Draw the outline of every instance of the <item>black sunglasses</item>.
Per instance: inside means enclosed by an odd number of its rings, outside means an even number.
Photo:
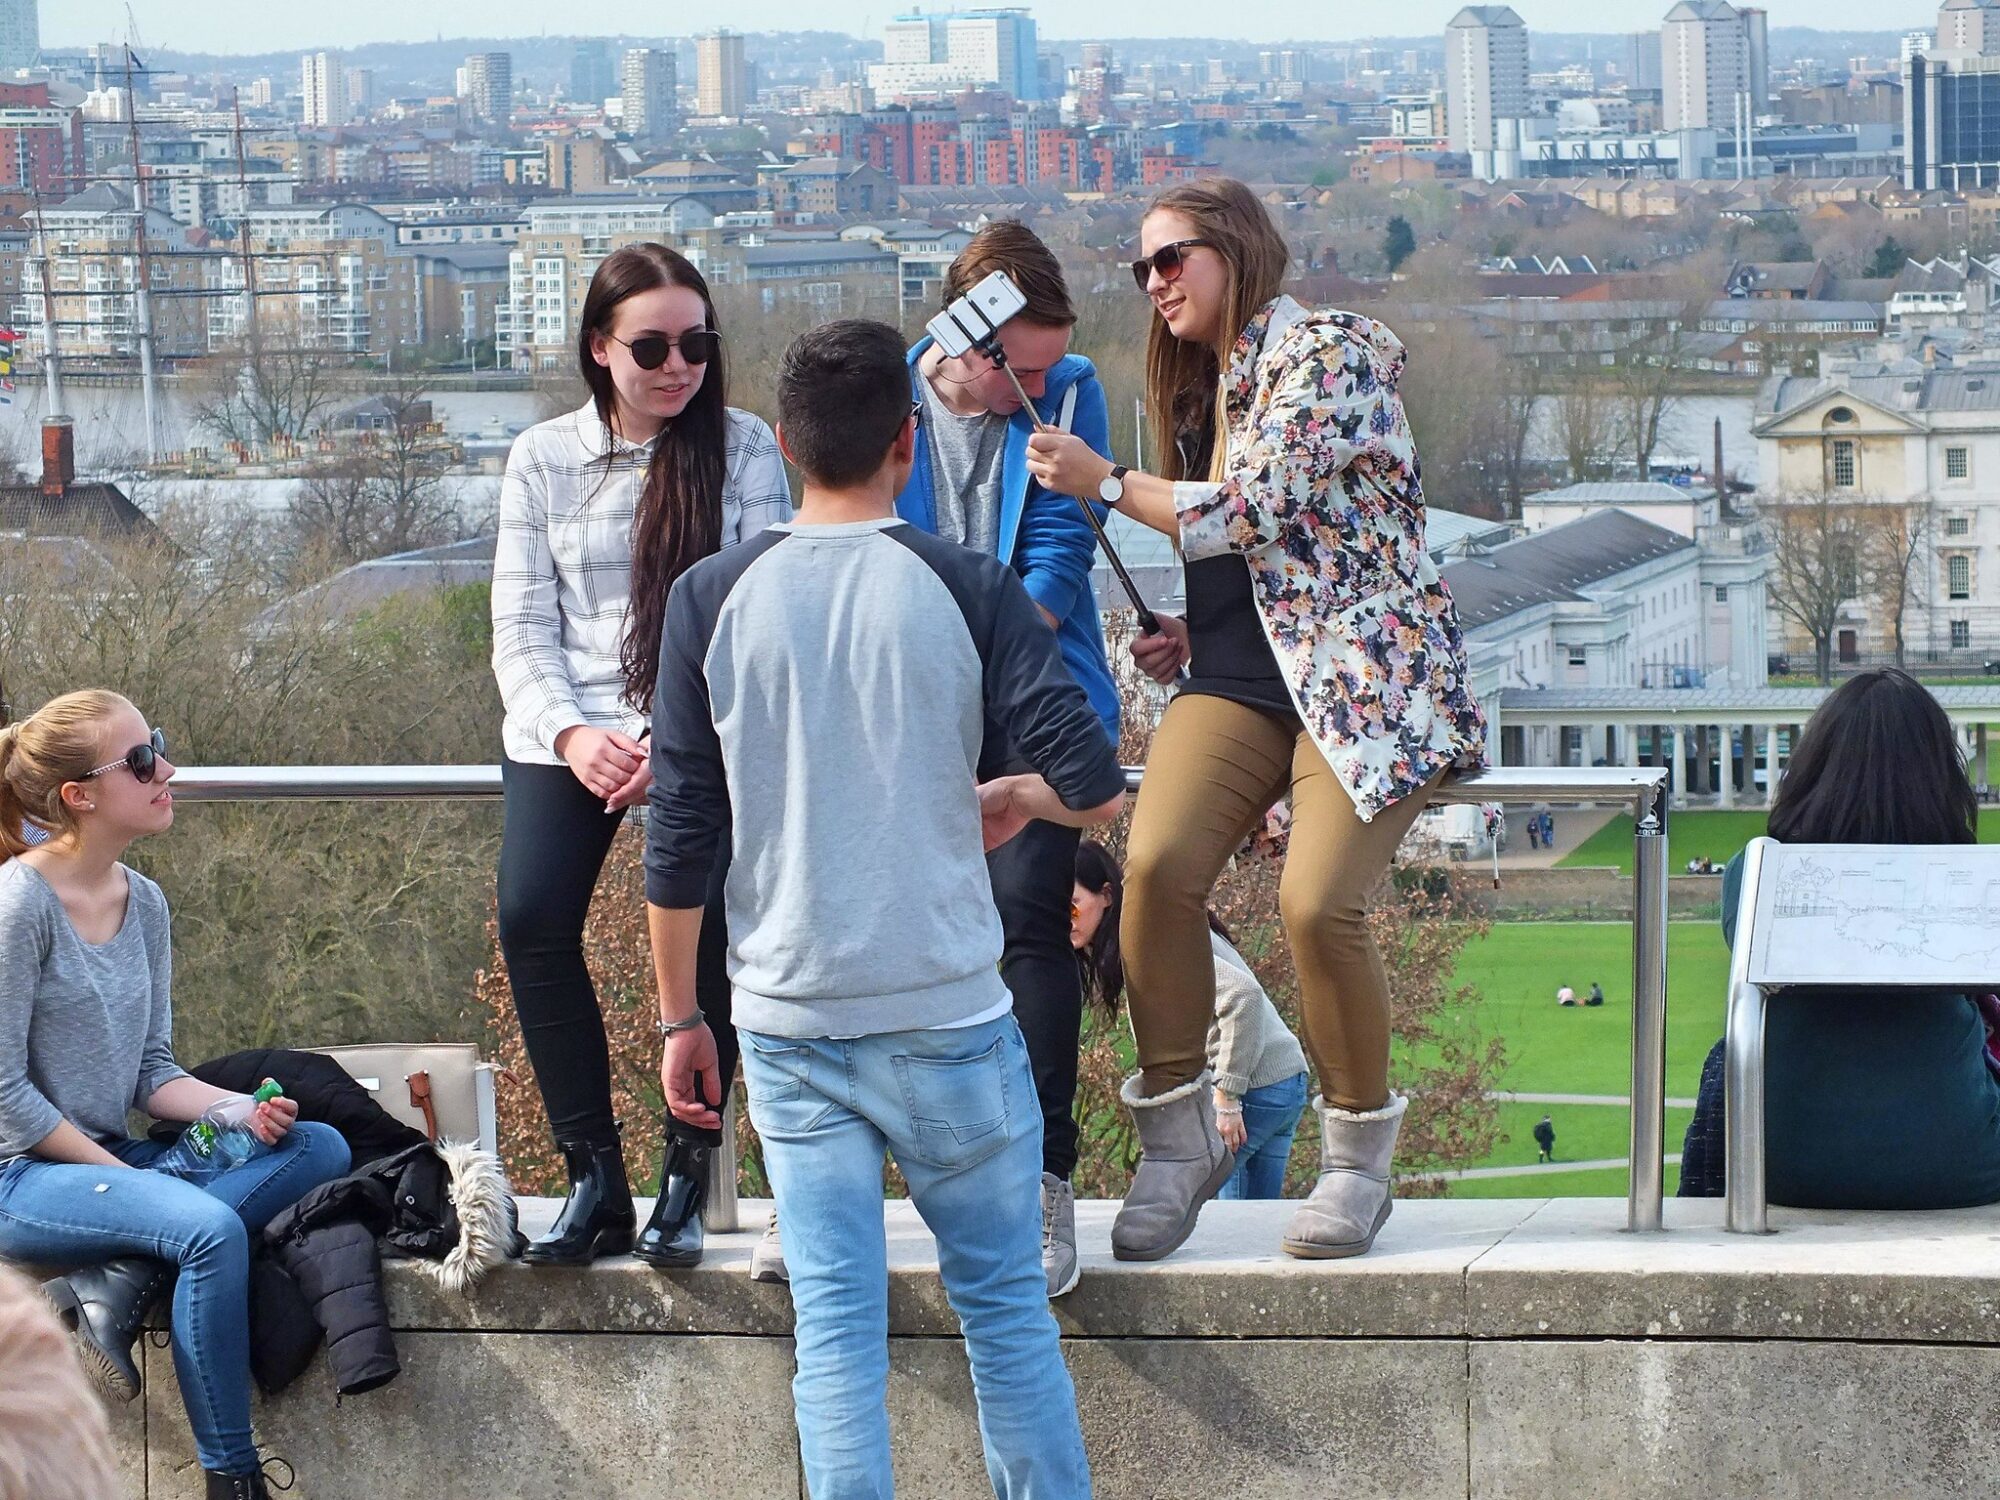
[[[658,334],[646,334],[630,341],[619,339],[614,335],[606,335],[627,347],[635,364],[643,370],[654,371],[664,365],[672,350],[678,347],[686,364],[691,367],[704,366],[719,355],[722,336],[716,331],[705,329],[692,329],[674,339]]]
[[[80,779],[90,779],[122,767],[128,768],[139,783],[149,783],[154,779],[159,761],[167,756],[167,743],[163,730],[156,727],[151,730],[149,742],[134,747],[121,759],[88,771]]]
[[[1170,284],[1178,280],[1184,269],[1185,260],[1183,252],[1188,248],[1206,246],[1212,248],[1211,242],[1196,237],[1170,243],[1159,248],[1149,256],[1143,256],[1131,262],[1130,267],[1139,290],[1143,292],[1148,291],[1149,272],[1157,272],[1163,283]]]

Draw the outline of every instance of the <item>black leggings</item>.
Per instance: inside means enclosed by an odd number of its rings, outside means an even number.
[[[1014,1000],[1014,1013],[1026,1045],[1043,1120],[1043,1171],[1067,1181],[1077,1161],[1078,1128],[1074,1115],[1083,1001],[1080,971],[1069,937],[1079,830],[1034,820],[1019,835],[987,856],[991,885],[1005,936],[1000,972]]]
[[[498,926],[523,1036],[556,1141],[607,1144],[616,1141],[608,1045],[598,999],[583,957],[582,937],[589,904],[606,855],[623,819],[605,812],[603,801],[581,785],[568,766],[521,763],[503,761],[504,823],[498,878]],[[709,886],[697,962],[696,999],[715,1036],[722,1079],[733,1079],[738,1059],[726,963],[727,937],[723,892],[728,860],[726,838]],[[668,1133],[695,1141],[718,1144],[721,1136],[667,1116]]]

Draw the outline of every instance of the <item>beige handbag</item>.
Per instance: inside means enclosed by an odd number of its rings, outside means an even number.
[[[376,1043],[315,1049],[337,1061],[388,1113],[433,1140],[476,1145],[488,1152],[497,1152],[496,1067],[484,1061],[476,1045],[444,1043],[412,1044]]]

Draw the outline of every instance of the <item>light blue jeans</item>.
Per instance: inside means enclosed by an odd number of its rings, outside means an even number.
[[[888,1416],[887,1274],[881,1179],[885,1150],[895,1156],[917,1209],[937,1240],[941,1277],[967,1343],[988,1473],[999,1500],[1088,1500],[1090,1484],[1071,1381],[1062,1357],[1040,1258],[1041,1113],[1023,1039],[1013,1016],[966,1028],[893,1033],[849,1040],[801,1040],[741,1031],[747,1098],[776,1198],[795,1313],[797,1369],[794,1396],[803,1466],[812,1500],[889,1500],[893,1493]]]
[[[173,1362],[203,1468],[231,1474],[249,1474],[259,1467],[251,1429],[248,1290],[251,1236],[314,1188],[349,1171],[349,1149],[331,1125],[300,1121],[275,1148],[201,1185],[145,1169],[168,1148],[146,1139],[114,1142],[107,1147],[134,1171],[21,1158],[0,1167],[0,1257],[49,1265],[82,1266],[131,1255],[156,1257],[178,1267],[170,1321]]]
[[[1235,1170],[1216,1196],[1223,1199],[1275,1199],[1283,1197],[1283,1182],[1296,1129],[1307,1099],[1307,1075],[1304,1071],[1278,1082],[1248,1091],[1242,1098],[1246,1141],[1237,1153]]]

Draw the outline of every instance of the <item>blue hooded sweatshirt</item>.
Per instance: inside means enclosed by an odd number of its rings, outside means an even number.
[[[1096,538],[1075,499],[1046,491],[1030,477],[1026,465],[1027,441],[1035,429],[1027,411],[1012,416],[1003,446],[998,556],[1013,567],[1036,604],[1060,621],[1057,631],[1060,653],[1074,680],[1083,690],[1115,746],[1119,739],[1120,709],[1090,576],[1096,552]],[[1068,428],[1101,455],[1111,456],[1106,397],[1089,359],[1070,353],[1048,370],[1044,394],[1034,402],[1044,423],[1058,424],[1068,391],[1074,386],[1077,395]],[[899,517],[928,533],[937,533],[934,469],[927,429],[919,425],[913,474],[895,503]],[[925,338],[908,355],[914,396],[921,396],[918,362],[931,345]]]

